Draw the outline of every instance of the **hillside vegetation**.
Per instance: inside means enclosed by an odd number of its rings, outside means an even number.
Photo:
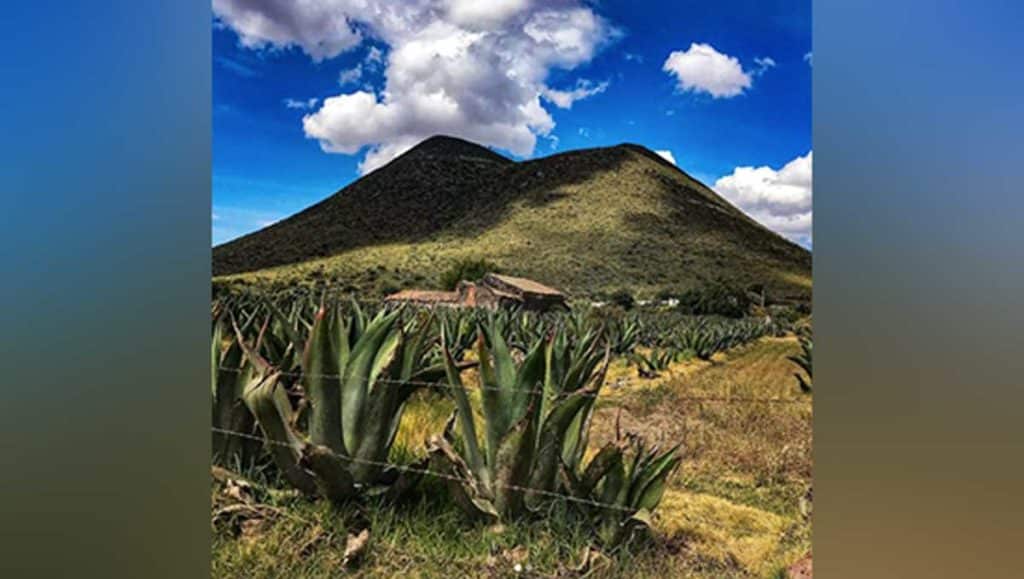
[[[304,211],[264,229],[213,249],[215,284],[278,285],[325,285],[369,297],[405,287],[435,287],[438,273],[465,259],[487,259],[509,274],[537,279],[578,297],[597,296],[625,288],[643,298],[664,290],[681,291],[723,278],[736,283],[762,283],[777,297],[809,298],[811,288],[811,253],[761,226],[698,181],[643,147],[629,144],[568,152],[526,162],[514,162],[475,144],[448,137],[433,137],[386,165]]]

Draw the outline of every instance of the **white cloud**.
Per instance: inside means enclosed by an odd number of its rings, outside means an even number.
[[[762,76],[769,68],[773,68],[777,66],[777,63],[770,57],[758,57],[753,60],[758,67],[750,73],[754,76]]]
[[[239,32],[242,44],[253,48],[298,46],[315,60],[331,57],[357,44],[363,36],[373,40],[364,63],[384,61],[384,85],[380,91],[358,90],[324,99],[320,108],[302,118],[306,136],[317,140],[324,151],[351,154],[367,151],[360,167],[364,173],[380,166],[432,134],[446,134],[462,137],[521,156],[532,155],[538,137],[548,135],[556,124],[540,100],[552,69],[571,70],[591,60],[600,48],[619,36],[619,32],[581,0],[561,0],[539,6],[524,0],[504,0],[486,3],[452,0],[420,0],[403,4],[381,0],[330,0],[291,2],[264,0],[215,0],[214,10],[221,22]],[[580,85],[570,91],[557,91],[552,98],[571,104]],[[387,49],[387,59],[377,45]]]
[[[298,109],[305,110],[314,108],[317,104],[319,100],[317,97],[312,97],[305,100],[298,100],[290,98],[287,98],[283,101],[286,107],[290,109]]]
[[[358,82],[362,76],[362,65],[360,63],[351,69],[347,69],[340,71],[338,79],[339,85],[343,86]]]
[[[574,89],[565,91],[552,89],[547,87],[542,87],[542,94],[544,98],[559,108],[566,109],[571,109],[574,102],[604,92],[610,83],[607,81],[595,84],[588,80],[578,79]]]
[[[382,50],[375,46],[371,46],[368,51],[363,61],[371,68],[375,70],[383,63],[384,58]]]
[[[687,51],[673,51],[663,65],[663,70],[676,77],[678,88],[683,91],[706,92],[714,98],[731,98],[739,95],[752,86],[752,76],[744,71],[736,58],[719,52],[710,45],[693,43]]]
[[[341,0],[212,0],[213,12],[220,22],[236,31],[243,46],[256,49],[270,48],[279,49],[298,47],[316,61],[331,58],[359,44],[362,38],[360,33],[354,29],[348,12],[356,2]]]
[[[674,157],[674,156],[670,150],[655,150],[654,152],[661,157],[673,164],[674,165],[678,165]]]
[[[714,189],[720,194],[753,218],[769,228],[799,243],[810,244],[812,232],[812,178],[813,152],[809,152],[804,156],[795,158],[778,170],[767,166],[757,167],[737,167],[732,174],[722,177],[715,182]]]
[[[474,0],[449,0],[447,14],[453,22],[469,29],[492,29],[500,26],[511,18],[527,9],[531,2],[527,0],[490,0],[486,1]]]
[[[813,66],[813,53],[810,51],[803,56],[803,60],[808,63],[809,66]]]
[[[623,57],[626,61],[630,61],[640,63],[642,64],[644,62],[644,58],[642,54],[628,52],[624,52]]]

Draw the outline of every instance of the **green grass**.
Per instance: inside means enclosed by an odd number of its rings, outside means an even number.
[[[771,577],[809,552],[811,527],[802,502],[811,482],[811,398],[799,392],[786,357],[799,349],[794,338],[765,338],[707,362],[693,360],[676,363],[662,379],[642,380],[619,360],[611,372],[623,385],[599,399],[590,442],[593,450],[614,434],[614,422],[665,443],[683,441],[684,462],[674,478],[654,519],[654,535],[649,542],[600,558],[590,577]],[[371,502],[338,510],[323,501],[313,502],[289,494],[253,492],[253,500],[278,510],[243,525],[222,520],[214,524],[212,575],[216,577],[333,577],[341,575],[347,535],[369,527],[370,538],[362,559],[348,568],[350,575],[370,577],[521,577],[574,576],[590,539],[587,523],[572,516],[571,505],[555,504],[555,512],[495,529],[469,523],[446,496],[446,490],[439,480],[427,478],[398,506]],[[452,405],[437,394],[422,393],[411,400],[402,420],[392,461],[423,455],[425,436],[440,431]],[[787,404],[719,404],[691,402],[692,397],[724,395],[791,399]],[[220,484],[212,489],[215,508],[232,502]],[[263,481],[271,489],[276,481]],[[516,563],[525,571],[514,572]]]

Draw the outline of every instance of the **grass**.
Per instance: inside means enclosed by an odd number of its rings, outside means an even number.
[[[800,348],[794,338],[765,338],[707,362],[683,361],[673,365],[663,376],[645,381],[620,361],[610,370],[609,383],[594,414],[591,449],[614,436],[615,423],[667,444],[683,440],[684,463],[673,479],[654,520],[655,534],[649,543],[608,556],[590,557],[583,569],[594,577],[771,577],[810,550],[810,526],[804,499],[811,485],[811,398],[799,392],[786,357]],[[246,522],[219,520],[214,526],[212,575],[219,577],[324,577],[342,574],[346,537],[366,527],[371,532],[361,561],[348,565],[349,573],[362,577],[464,577],[579,576],[590,536],[586,523],[573,517],[567,504],[553,506],[566,512],[508,525],[498,530],[470,524],[447,498],[440,481],[427,479],[399,505],[368,504],[337,511],[324,502],[312,502],[287,494],[254,493],[258,501],[275,509]],[[445,398],[425,392],[410,400],[400,426],[395,452],[402,457],[422,456],[425,437],[440,431],[452,408]],[[782,403],[694,403],[697,396],[778,398],[793,401]],[[214,485],[214,505],[225,503],[225,487]],[[264,481],[272,489],[277,483]]]
[[[481,174],[476,162],[466,168],[466,186],[459,185],[461,167],[446,171],[436,155],[426,159],[399,159],[311,209],[254,234],[214,249],[214,267],[216,284],[284,287],[321,284],[370,298],[400,288],[439,289],[437,275],[464,260],[487,258],[508,274],[532,278],[577,296],[595,296],[623,289],[644,300],[668,289],[676,294],[722,277],[741,284],[764,283],[776,297],[810,297],[811,254],[761,227],[699,183],[643,148],[624,145],[566,153],[521,163],[492,164]],[[434,178],[444,179],[445,187],[430,186]]]

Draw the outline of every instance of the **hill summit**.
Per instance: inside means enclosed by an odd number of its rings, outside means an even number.
[[[291,284],[316,280],[375,295],[407,287],[429,287],[443,270],[464,259],[488,259],[506,273],[536,279],[576,295],[594,295],[620,289],[651,295],[661,290],[681,291],[719,278],[739,283],[761,283],[778,294],[802,298],[810,295],[811,254],[754,221],[716,193],[649,149],[633,144],[571,151],[518,163],[475,143],[448,136],[434,136],[318,203],[282,221],[213,249],[213,273],[223,282]]]

